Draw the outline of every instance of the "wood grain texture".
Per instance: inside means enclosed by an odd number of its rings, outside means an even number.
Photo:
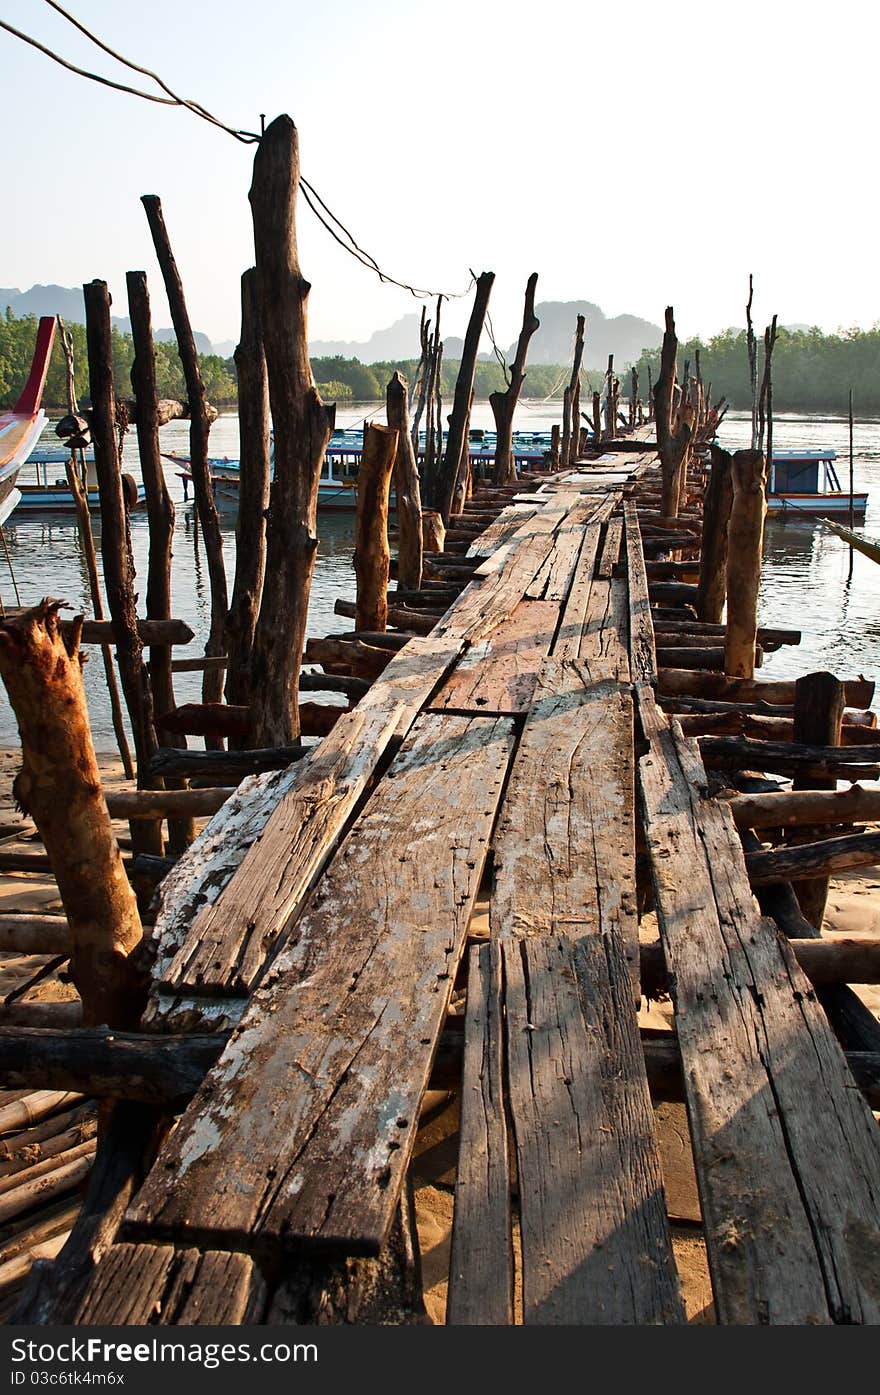
[[[639,997],[639,958],[635,877],[634,790],[632,704],[629,694],[613,684],[591,686],[580,664],[549,660],[518,748],[494,840],[495,876],[489,914],[494,933],[504,938],[551,935],[619,937],[631,979],[634,1003]]]
[[[623,515],[616,512],[609,520],[596,573],[599,578],[610,579],[619,560],[623,529]]]
[[[261,834],[252,843],[220,898],[197,914],[180,949],[159,980],[165,991],[247,996],[280,934],[287,928],[333,850],[347,820],[395,732],[404,710],[402,703],[383,709],[356,709],[341,718],[310,759],[297,765],[294,783],[274,809]]]
[[[498,941],[471,949],[461,1091],[461,1123],[447,1306],[447,1325],[508,1325],[514,1322],[514,1265],[510,1195],[510,1162],[508,1154],[508,1128],[504,1097],[504,1050],[501,981],[501,953]]]
[[[433,708],[503,714],[521,714],[528,709],[545,659],[555,634],[559,611],[558,602],[522,600],[508,620],[500,622],[491,635],[467,648],[432,703]]]
[[[265,1285],[251,1258],[237,1254],[199,1251],[195,1249],[121,1243],[112,1246],[97,1266],[73,1321],[77,1325],[229,1325],[260,1320],[258,1314],[265,1295]]]
[[[332,863],[291,940],[252,999],[238,1031],[164,1148],[128,1214],[129,1235],[211,1237],[211,1248],[228,1246],[271,1255],[307,1244],[342,1247],[349,1253],[378,1254],[387,1236],[416,1129],[418,1110],[445,1015],[513,745],[511,721],[429,714],[421,718]]]
[[[649,592],[636,505],[634,501],[628,499],[624,504],[628,575],[630,664],[633,683],[654,683],[657,677],[657,664]]]
[[[749,888],[739,841],[729,809],[707,797],[705,772],[694,745],[668,724],[647,688],[638,689],[639,713],[650,751],[640,761],[640,788],[660,929],[671,982],[710,1265],[719,1319],[726,1323],[876,1323],[880,1318],[880,1193],[877,1185],[880,1145],[875,1121],[857,1090],[811,986],[771,922],[763,920]]]
[[[667,1227],[665,1199],[654,1137],[651,1106],[626,967],[617,936],[572,941],[567,936],[509,941],[503,943],[510,1108],[517,1152],[523,1264],[523,1319],[526,1324],[639,1324],[684,1321]]]

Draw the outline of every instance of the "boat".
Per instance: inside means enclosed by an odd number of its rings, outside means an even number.
[[[864,537],[837,523],[830,519],[822,519],[823,523],[852,547],[875,562],[880,564],[880,542]]]
[[[40,407],[53,346],[56,326],[55,317],[42,317],[39,322],[31,367],[27,381],[12,410],[0,413],[0,525],[7,518],[14,508],[20,505],[23,491],[16,486],[19,472],[32,453],[45,424],[45,411]]]
[[[361,429],[349,428],[335,431],[327,447],[319,481],[318,510],[355,510],[357,497],[357,472],[363,451]],[[208,464],[217,507],[224,510],[237,508],[240,480],[240,463],[237,458],[225,457],[209,457]],[[544,464],[550,446],[550,433],[514,433],[514,457],[520,465]],[[495,432],[472,430],[469,437],[469,457],[473,465],[495,461]],[[166,452],[163,457],[179,467],[177,473],[183,484],[184,500],[188,500],[192,478],[190,456],[177,452]],[[420,459],[424,451],[424,442],[419,451]]]
[[[63,468],[71,455],[67,448],[50,446],[33,450],[27,463],[35,468],[35,483],[20,483],[21,497],[15,513],[75,513],[76,505]],[[87,474],[87,497],[90,512],[100,513],[100,498],[93,449],[85,451]],[[145,486],[126,473],[121,476],[129,509],[144,506],[146,498]],[[60,473],[51,467],[62,467]]]
[[[868,492],[851,493],[842,490],[835,466],[836,452],[830,449],[792,450],[774,450],[768,492],[768,516],[794,518],[800,513],[806,518],[849,518],[852,510],[852,516],[864,519],[868,501]]]

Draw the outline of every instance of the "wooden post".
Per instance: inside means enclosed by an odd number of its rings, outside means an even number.
[[[854,436],[853,423],[853,390],[850,386],[848,396],[849,459],[849,527],[851,532],[854,528],[854,455],[853,440]],[[850,566],[852,569],[853,557],[853,547],[850,541]]]
[[[58,618],[58,603],[47,602],[14,618],[0,622],[0,669],[20,730],[23,766],[14,783],[14,798],[34,819],[50,859],[64,906],[72,943],[71,974],[83,1001],[84,1021],[90,1025],[130,1026],[137,1022],[142,1005],[142,983],[127,958],[143,937],[136,901],[127,877],[105,805],[88,720],[79,644],[82,616],[65,640]]]
[[[840,745],[844,704],[844,685],[830,672],[816,672],[797,679],[795,685],[793,741],[803,743],[834,746]],[[828,893],[828,878],[818,878],[792,883],[804,916],[820,931]],[[792,784],[793,790],[815,789],[832,790],[836,788],[836,780],[794,776]],[[816,827],[807,827],[799,832],[794,841],[810,841],[822,835]]]
[[[764,455],[759,451],[741,450],[732,454],[732,473],[733,494],[728,531],[727,582],[727,627],[725,641],[725,672],[732,677],[754,678],[758,593],[760,584],[764,522],[766,508]]]
[[[638,398],[638,372],[636,367],[632,367],[630,375],[629,425],[631,430],[635,429],[637,423],[636,419]]]
[[[444,552],[446,530],[442,516],[438,511],[425,508],[422,512],[422,531],[423,551],[440,553]]]
[[[654,392],[652,378],[652,370],[649,364],[647,368],[648,389],[647,396],[647,418],[649,423],[653,421],[655,416],[654,403]]]
[[[201,525],[208,565],[211,600],[211,623],[205,650],[206,656],[223,654],[224,634],[227,610],[227,589],[219,514],[214,500],[208,460],[208,445],[211,417],[181,279],[173,254],[159,199],[156,195],[144,195],[142,199],[165,286],[189,400],[190,424],[190,462],[197,515]],[[222,695],[223,676],[221,671],[209,669],[203,674],[202,701],[219,701]]]
[[[357,579],[356,626],[358,631],[385,631],[387,624],[387,596],[390,555],[388,541],[388,504],[390,485],[398,441],[398,430],[367,423],[364,427],[363,451],[358,478],[358,490],[355,529],[354,567]]]
[[[394,485],[398,531],[398,581],[402,587],[415,590],[420,589],[422,574],[422,515],[420,483],[417,462],[410,434],[406,377],[395,371],[388,384],[386,391],[386,409],[388,426],[399,433],[394,468]]]
[[[109,294],[105,281],[94,281],[84,286],[92,429],[101,507],[101,546],[105,586],[116,637],[117,660],[134,740],[139,788],[149,786],[149,760],[157,748],[153,719],[152,699],[138,630],[129,524],[124,501],[117,441]],[[157,825],[132,825],[132,841],[136,852],[162,853],[161,827]]]
[[[594,448],[597,452],[601,452],[602,435],[601,416],[601,396],[600,392],[596,391],[592,393],[593,411],[593,419],[594,437],[593,442]]]
[[[268,518],[266,574],[252,653],[252,737],[256,747],[291,744],[300,735],[297,690],[306,626],[309,596],[318,542],[316,534],[317,497],[321,467],[334,424],[335,408],[325,406],[312,379],[307,340],[307,304],[310,287],[301,274],[296,243],[296,202],[299,180],[298,132],[289,116],[281,115],[268,126],[256,151],[250,195],[253,217],[261,319],[275,440],[275,467]]]
[[[569,404],[570,418],[568,455],[563,457],[564,465],[569,466],[575,464],[579,445],[580,405],[580,378],[584,347],[585,319],[584,315],[577,315],[576,332],[572,371],[569,384]]]
[[[699,621],[721,624],[726,596],[728,544],[728,529],[733,496],[731,454],[713,445],[711,456],[712,462],[704,497],[699,578],[697,597],[697,614]]]
[[[525,364],[530,340],[540,325],[534,307],[538,273],[534,271],[529,278],[526,287],[522,324],[513,363],[509,370],[509,376],[506,390],[492,393],[489,399],[496,425],[496,445],[494,479],[495,484],[516,483],[516,470],[512,448],[513,418],[525,377]]]
[[[558,423],[554,423],[551,428],[550,464],[552,470],[558,470],[560,467],[560,428]]]
[[[79,535],[88,574],[91,601],[95,619],[102,620],[104,613],[90,513],[86,491],[84,458],[82,450],[76,450],[66,464],[66,475],[74,500]],[[110,643],[103,643],[101,647],[102,659],[110,702],[112,722],[126,778],[130,780],[134,779],[135,773],[124,725],[119,692]],[[76,415],[78,410],[75,386],[72,338],[59,316],[58,321],[67,372],[68,406],[71,414]]]
[[[430,322],[427,318],[427,307],[423,305],[420,324],[420,357],[416,373],[416,380],[414,390],[416,394],[416,408],[413,419],[411,431],[412,445],[416,460],[418,460],[420,444],[419,435],[420,423],[426,404],[431,368],[431,353]]]
[[[661,353],[661,369],[654,392],[654,401],[662,479],[662,496],[661,509],[664,517],[678,516],[682,474],[686,469],[694,422],[694,409],[684,402],[680,392],[676,403],[676,366],[678,341],[676,336],[673,307],[667,307],[665,314],[666,324]]]
[[[449,520],[461,459],[462,446],[466,439],[466,424],[471,402],[478,349],[490,296],[495,277],[493,272],[484,272],[477,278],[474,302],[465,337],[460,366],[455,388],[445,452],[440,472],[437,502],[445,522]]]
[[[570,388],[567,384],[563,392],[563,418],[561,444],[560,450],[562,467],[567,469],[570,455],[571,429],[571,395]]]
[[[226,625],[226,646],[229,658],[225,688],[227,703],[248,705],[251,700],[251,661],[255,630],[263,590],[266,556],[266,518],[270,489],[270,425],[267,371],[263,345],[256,270],[251,267],[241,278],[242,325],[240,341],[234,353],[237,373],[240,435],[240,476],[238,513],[236,523],[236,565],[232,597]]]

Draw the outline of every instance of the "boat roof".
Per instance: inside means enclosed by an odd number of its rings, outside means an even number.
[[[773,449],[773,461],[815,461],[832,460],[836,458],[836,451],[829,448],[820,448],[818,449],[787,449],[783,450]]]

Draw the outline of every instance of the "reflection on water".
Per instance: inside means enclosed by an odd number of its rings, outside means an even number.
[[[815,522],[767,520],[760,622],[803,630],[803,643],[766,657],[764,675],[786,677],[825,667],[843,677],[860,674],[877,680],[880,651],[880,567],[858,553],[851,559],[847,544]],[[67,517],[12,515],[5,528],[23,604],[33,604],[46,594],[65,599],[76,609],[90,613],[88,582],[74,521]],[[210,601],[203,545],[195,527],[192,502],[184,504],[175,465],[166,462],[166,478],[176,506],[173,569],[173,612],[191,626],[197,636],[187,650],[175,649],[176,658],[201,654],[209,625]],[[336,597],[354,598],[352,514],[320,513],[318,524],[320,543],[311,595],[308,634],[321,635],[350,629],[353,623],[332,613]],[[838,470],[842,483],[848,482],[848,427],[841,418],[779,416],[774,427],[778,447],[832,446],[838,453]],[[855,488],[870,491],[865,533],[880,539],[880,422],[855,424]],[[112,749],[113,739],[102,669],[96,655],[86,666],[85,679],[97,748]],[[145,512],[132,514],[132,541],[140,595],[145,595],[149,529]],[[548,430],[560,417],[558,404],[524,404],[516,425],[523,430]],[[238,455],[238,419],[223,415],[212,428],[211,454]],[[730,448],[748,445],[749,418],[738,412],[724,421],[720,440]],[[187,451],[188,424],[175,421],[161,430],[162,450]],[[176,674],[175,690],[180,703],[200,700],[201,674]],[[359,426],[367,415],[381,420],[380,404],[339,409],[339,426]],[[234,523],[231,515],[221,515],[230,593],[234,574]],[[0,744],[17,740],[14,720],[4,693],[0,698]],[[136,445],[130,435],[124,450],[124,469],[139,477]],[[475,404],[471,425],[485,428],[493,425],[488,403]],[[14,600],[5,562],[0,556],[0,594],[8,604]],[[100,555],[100,520],[95,516],[93,524]],[[57,444],[50,426],[42,444]]]

